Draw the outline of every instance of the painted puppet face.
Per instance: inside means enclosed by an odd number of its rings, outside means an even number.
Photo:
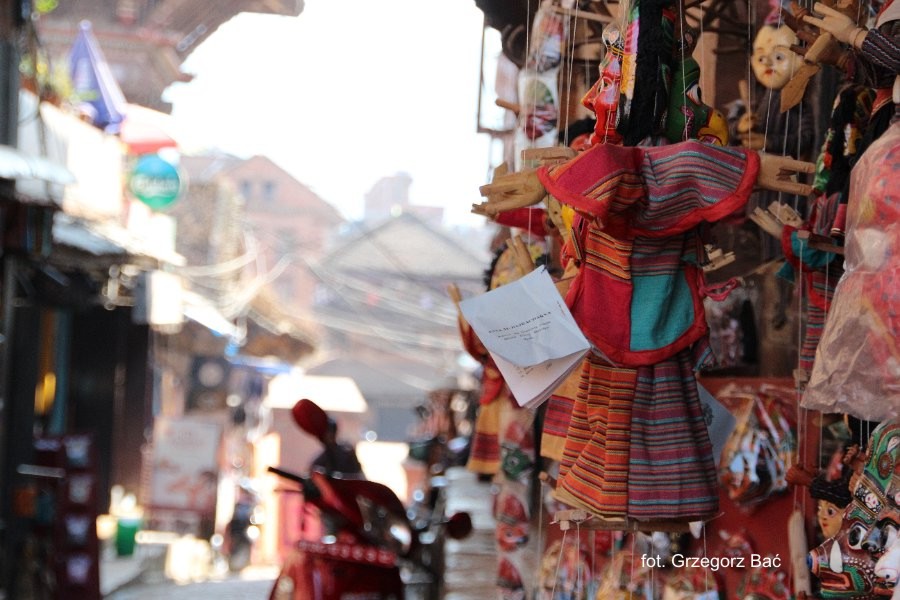
[[[817,521],[824,537],[829,538],[834,537],[840,529],[843,515],[843,509],[829,501],[821,499],[817,501]]]
[[[726,145],[728,140],[727,124],[722,114],[703,103],[700,86],[700,66],[695,59],[688,57],[678,63],[674,70],[666,119],[666,138],[673,143],[690,139],[695,139],[722,146]]]
[[[618,29],[608,27],[603,34],[603,38],[606,45],[606,52],[599,68],[599,78],[581,100],[583,105],[594,112],[596,120],[595,130],[591,140],[591,144],[606,143],[619,144],[622,140],[621,136],[616,132],[619,93],[621,78],[622,42]]]
[[[753,43],[753,53],[751,59],[751,66],[758,81],[768,89],[779,90],[785,86],[802,63],[802,58],[790,49],[791,44],[798,44],[798,39],[792,30],[785,25],[777,28],[767,25],[760,29]]]

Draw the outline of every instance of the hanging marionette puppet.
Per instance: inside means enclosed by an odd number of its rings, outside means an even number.
[[[751,66],[757,84],[749,87],[748,97],[742,98],[744,113],[734,126],[733,137],[742,147],[804,159],[811,153],[814,135],[814,112],[810,103],[806,100],[784,113],[780,111],[782,90],[802,65],[802,59],[793,49],[800,41],[790,27],[783,22],[781,15],[781,0],[773,0],[773,8],[754,38],[751,59]],[[777,198],[764,194],[753,202],[754,206],[766,207]]]
[[[718,145],[727,144],[728,134],[724,117],[717,111],[703,104],[700,89],[700,66],[691,56],[696,38],[695,32],[687,31],[681,36],[682,44],[675,48],[676,63],[664,128],[665,138],[672,143],[694,138]],[[587,145],[577,149],[582,151],[596,144],[622,144],[622,136],[617,130],[624,41],[619,24],[613,23],[604,29],[602,36],[607,49],[600,64],[598,78],[581,100],[582,104],[594,114],[594,130]],[[569,427],[578,389],[579,372],[575,372],[551,395],[545,414],[541,440],[541,455],[556,461],[563,461],[563,452],[569,433]],[[585,221],[581,216],[573,215],[572,207],[562,207],[566,222],[557,228],[565,242],[561,262],[566,271],[562,279],[562,285],[568,285],[581,265],[584,248]],[[502,217],[497,216],[498,222],[507,222]],[[564,287],[557,285],[565,296]],[[551,206],[558,206],[558,202],[552,201]],[[508,214],[520,214],[517,210]]]
[[[894,104],[891,100],[894,78],[900,71],[900,3],[890,0],[882,1],[874,20],[874,27],[868,30],[864,25],[868,20],[868,13],[858,0],[837,0],[834,4],[817,2],[813,6],[815,14],[810,14],[808,10],[797,8],[797,18],[814,31],[806,36],[811,52],[817,47],[829,49],[816,55],[819,61],[826,64],[835,64],[843,71],[848,82],[872,88],[875,95],[858,151],[859,155],[888,129],[894,114]],[[838,237],[844,234],[848,196],[845,194],[837,213],[832,233]]]
[[[752,81],[739,81],[740,99],[732,104],[729,111],[731,143],[744,148],[806,160],[811,155],[814,138],[814,110],[808,99],[784,113],[780,112],[780,98],[784,88],[802,64],[802,58],[791,49],[799,43],[797,36],[781,19],[782,0],[769,0],[772,8],[753,39],[750,65],[753,75]],[[788,327],[793,289],[783,278],[767,279],[760,282],[764,290],[761,300],[753,307],[772,317],[760,322],[760,345],[769,362],[777,364],[790,359],[792,338]],[[788,207],[797,217],[791,223],[797,227],[803,221],[798,215],[805,212],[804,198],[760,189],[750,197],[744,214],[750,219],[736,225],[744,235],[756,244],[756,255],[752,257],[749,244],[744,245],[741,254],[756,267],[781,257],[781,239],[771,237],[753,225],[751,221],[761,225],[759,213],[770,217],[765,211],[771,207],[777,216],[783,212],[774,208]]]
[[[786,262],[777,275],[791,282],[803,281],[806,304],[806,316],[798,364],[802,382],[806,381],[811,370],[835,287],[843,272],[843,250],[837,239],[831,237],[840,206],[846,203],[850,169],[859,155],[861,138],[867,122],[874,94],[867,88],[856,85],[847,85],[838,94],[832,112],[830,125],[816,163],[816,172],[808,217],[804,220],[795,222],[786,218],[776,219],[770,212],[757,208],[751,218],[765,231],[780,241]]]
[[[506,176],[481,189],[487,201],[472,208],[475,213],[487,215],[537,203],[548,193],[577,211],[585,225],[578,235],[584,246],[583,263],[566,296],[567,304],[594,348],[584,367],[578,401],[574,407],[556,497],[617,525],[627,518],[642,521],[650,528],[655,520],[695,521],[710,517],[717,509],[718,497],[712,452],[697,393],[694,371],[705,348],[706,325],[701,298],[702,285],[700,223],[717,220],[743,207],[754,185],[791,193],[807,193],[809,187],[785,180],[783,169],[812,172],[810,164],[739,148],[720,148],[693,140],[662,147],[624,147],[602,143],[559,165]],[[663,127],[638,128],[639,119],[627,118],[618,128],[626,140],[662,133]],[[633,108],[642,96],[637,87],[630,101]],[[654,4],[659,16],[672,5]]]

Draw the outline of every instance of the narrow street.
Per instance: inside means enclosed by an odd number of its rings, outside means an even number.
[[[447,547],[444,600],[483,600],[495,597],[496,557],[494,542],[494,521],[491,515],[490,485],[478,482],[473,474],[462,468],[454,468],[449,471],[448,512],[467,511],[471,515],[474,529],[471,535],[463,540],[448,540]],[[266,600],[277,574],[277,567],[249,567],[239,574],[190,583],[178,583],[165,579],[161,573],[149,572],[141,579],[107,595],[105,600],[202,600],[207,598],[217,600]],[[407,590],[407,600],[417,600],[416,589]]]
[[[198,600],[202,599],[229,600],[263,600],[267,599],[277,573],[277,567],[248,568],[242,574],[221,579],[185,584],[180,584],[166,580],[154,582],[148,581],[128,586],[108,596],[106,600]]]

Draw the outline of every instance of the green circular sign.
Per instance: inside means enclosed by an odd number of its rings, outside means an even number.
[[[144,155],[137,160],[129,178],[129,189],[134,196],[153,209],[159,209],[167,206],[177,199],[181,191],[181,178],[176,167],[157,155]]]

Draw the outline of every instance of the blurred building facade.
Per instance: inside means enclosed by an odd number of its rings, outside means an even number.
[[[224,185],[198,186],[183,192],[178,202],[191,202],[219,220],[203,243],[175,243],[176,216],[145,207],[131,194],[127,183],[138,161],[136,147],[95,127],[33,67],[64,57],[80,30],[80,19],[95,18],[94,32],[104,41],[127,101],[165,109],[158,96],[171,81],[181,80],[180,59],[220,24],[244,9],[298,15],[302,3],[244,2],[202,7],[186,2],[83,2],[59,5],[59,12],[33,19],[31,3],[0,1],[0,76],[4,119],[0,131],[0,476],[0,593],[5,597],[99,598],[98,573],[99,544],[93,524],[97,514],[109,510],[112,487],[136,494],[155,482],[147,462],[155,457],[157,424],[187,418],[216,427],[212,457],[217,462],[228,432],[240,424],[245,441],[250,403],[261,401],[260,378],[266,374],[251,363],[274,354],[295,362],[314,350],[314,337],[276,310],[259,285],[249,294],[211,294],[198,283],[205,277],[232,290],[240,290],[246,271],[220,268],[246,256],[238,196]],[[206,253],[194,270],[180,251]],[[19,65],[32,65],[31,78],[19,76]],[[210,264],[220,267],[215,277],[207,277]],[[38,93],[19,92],[22,85]]]

